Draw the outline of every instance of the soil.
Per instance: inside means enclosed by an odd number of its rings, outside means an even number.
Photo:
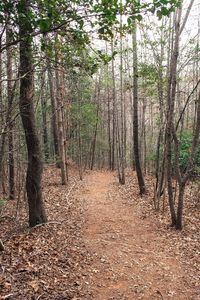
[[[191,299],[195,300],[200,299],[197,294],[197,288],[193,289],[184,267],[180,262],[180,255],[175,245],[173,250],[167,240],[163,240],[162,236],[153,222],[147,218],[142,218],[137,206],[129,205],[127,201],[122,199],[117,191],[117,181],[111,172],[93,172],[86,178],[87,186],[79,194],[84,200],[87,209],[86,216],[86,222],[84,232],[84,240],[90,252],[95,253],[97,258],[93,264],[93,272],[91,272],[88,284],[93,295],[92,299],[99,300],[147,299],[145,300],[162,299],[187,300]]]
[[[179,233],[163,226],[163,221],[159,222],[160,215],[156,215],[150,207],[148,196],[139,198],[136,179],[132,172],[127,178],[127,184],[121,188],[114,173],[106,171],[86,172],[83,182],[78,179],[78,171],[70,170],[70,181],[67,186],[61,186],[59,172],[56,168],[49,167],[45,169],[43,184],[43,194],[48,215],[49,223],[30,229],[27,225],[27,208],[23,201],[18,204],[17,218],[13,218],[16,214],[16,207],[17,201],[8,201],[0,219],[1,238],[4,244],[5,250],[0,253],[0,300],[7,300],[135,300],[139,299],[154,300],[200,300],[199,271],[199,244],[196,218],[194,224],[189,226],[190,230]],[[192,215],[197,217],[197,209]],[[128,182],[128,178],[131,180],[132,186]]]

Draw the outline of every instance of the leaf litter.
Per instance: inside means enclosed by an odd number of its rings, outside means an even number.
[[[199,226],[198,217],[199,211],[191,200],[190,192],[187,193],[185,226],[183,232],[177,232],[168,226],[169,222],[168,211],[164,213],[155,213],[152,207],[153,186],[151,177],[147,178],[149,194],[142,198],[138,196],[137,182],[134,172],[128,172],[126,186],[120,186],[111,172],[87,172],[83,181],[79,181],[77,170],[73,167],[70,171],[70,180],[68,186],[62,186],[59,181],[59,170],[53,167],[45,167],[43,183],[43,192],[49,220],[48,224],[28,229],[27,218],[27,207],[24,201],[20,203],[20,209],[17,220],[12,219],[16,209],[16,201],[10,201],[7,205],[2,218],[0,218],[1,238],[6,249],[0,253],[0,299],[15,300],[37,300],[42,299],[67,300],[117,300],[150,299],[198,300],[200,295],[199,284]]]

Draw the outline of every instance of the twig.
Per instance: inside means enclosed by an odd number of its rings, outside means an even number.
[[[2,241],[1,240],[0,238],[0,251],[4,251],[5,249],[5,248]]]
[[[66,195],[66,200],[68,200],[68,198],[73,189],[77,184],[77,181],[75,181],[75,182],[71,187]]]
[[[161,296],[161,299],[164,300],[164,298],[162,294],[158,289],[156,292],[156,293]]]
[[[43,226],[51,224],[56,224],[61,225],[64,220],[60,222],[56,221],[51,221],[44,223],[38,224],[33,227],[29,228],[32,229],[37,228]]]
[[[12,294],[8,294],[6,295],[1,297],[0,299],[3,300],[7,300],[11,298],[9,297],[11,297],[15,294],[10,293]]]
[[[61,220],[63,221],[49,221],[45,223],[38,224],[35,226],[30,229],[32,229],[47,225],[52,224],[56,224],[60,225],[66,220]],[[73,185],[71,187],[66,195],[66,199],[68,203],[68,205],[70,205],[68,201],[69,196],[72,191],[77,184],[77,181],[75,181]]]
[[[191,97],[195,91],[198,87],[198,86],[200,83],[200,79],[199,79],[196,84],[195,86],[189,95],[181,112],[175,128],[176,128],[176,132],[177,131],[180,121],[181,121],[185,111],[189,102]]]

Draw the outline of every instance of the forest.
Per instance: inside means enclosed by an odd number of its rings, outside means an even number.
[[[198,0],[39,0],[5,0],[0,3],[0,300],[49,300],[130,300],[136,299],[157,300],[200,300],[200,88],[200,4]]]

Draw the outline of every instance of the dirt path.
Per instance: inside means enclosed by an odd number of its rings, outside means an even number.
[[[145,300],[161,299],[188,300],[190,299],[197,300],[196,296],[192,296],[189,282],[184,270],[177,257],[177,253],[178,249],[170,249],[168,246],[168,241],[163,239],[158,233],[156,227],[147,218],[143,220],[139,217],[136,208],[126,203],[119,197],[116,180],[111,172],[93,172],[86,177],[87,187],[81,190],[79,194],[85,202],[86,206],[86,223],[84,233],[84,239],[88,250],[94,254],[93,264],[90,271],[88,283],[88,294],[87,299],[104,300],[147,299]]]

